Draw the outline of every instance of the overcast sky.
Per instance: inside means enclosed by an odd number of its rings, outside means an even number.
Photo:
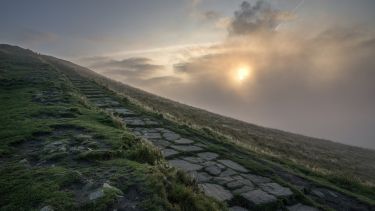
[[[43,53],[74,61],[109,77],[146,90],[184,103],[257,124],[358,146],[375,148],[375,5],[374,0],[271,0],[267,1],[215,0],[68,0],[61,1],[44,0],[0,0],[0,42],[18,45]]]

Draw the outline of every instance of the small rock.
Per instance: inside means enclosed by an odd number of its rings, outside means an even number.
[[[104,192],[103,189],[99,189],[89,194],[89,199],[91,200],[95,200],[104,196]]]
[[[53,207],[52,207],[48,205],[43,207],[39,210],[42,211],[54,211]]]
[[[201,172],[191,171],[193,172],[189,172],[189,175],[197,181],[198,183],[207,182],[210,180],[211,180],[212,177],[206,173],[205,172]]]

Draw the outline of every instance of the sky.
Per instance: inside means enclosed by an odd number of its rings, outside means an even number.
[[[0,0],[0,42],[17,45],[78,63],[106,76],[159,95],[187,104],[256,124],[357,146],[375,149],[375,12],[375,1],[371,0],[247,0],[105,0],[66,0],[62,1],[48,0]]]

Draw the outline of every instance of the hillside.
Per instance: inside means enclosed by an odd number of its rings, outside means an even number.
[[[374,179],[375,151],[367,150],[262,127],[225,117],[175,102],[111,80],[70,62],[39,54],[14,46],[0,45],[0,110],[1,114],[0,129],[0,210],[70,210],[74,209],[87,210],[225,210],[344,210],[375,210],[375,190],[371,185]]]

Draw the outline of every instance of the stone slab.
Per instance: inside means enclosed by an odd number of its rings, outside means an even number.
[[[185,171],[196,171],[201,169],[202,167],[202,166],[188,162],[184,160],[174,159],[175,160],[170,160],[169,163],[172,166]]]
[[[216,184],[208,183],[204,183],[200,185],[206,195],[214,198],[220,201],[225,201],[229,200],[233,198],[233,195],[228,190],[221,186]]]
[[[255,206],[264,205],[275,203],[277,202],[277,198],[259,189],[258,189],[247,192],[241,194],[241,195],[251,206]]]
[[[233,161],[229,160],[219,160],[217,161],[228,167],[234,170],[244,173],[248,172],[248,170],[241,165]]]
[[[185,145],[171,145],[170,147],[176,150],[186,152],[200,151],[203,150],[201,147],[199,147],[192,145],[193,146]]]
[[[205,160],[212,160],[216,159],[219,155],[215,153],[209,152],[204,152],[196,154],[201,158]]]
[[[276,183],[265,183],[260,185],[261,189],[269,193],[278,197],[289,197],[294,194],[293,193],[290,189],[282,186]]]

